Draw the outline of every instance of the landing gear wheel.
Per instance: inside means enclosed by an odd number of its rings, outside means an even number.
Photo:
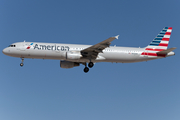
[[[21,62],[22,61],[20,64],[21,68],[24,64],[23,63],[24,62],[24,58],[21,58]]]
[[[89,62],[88,67],[91,68],[95,65],[94,64],[93,62]]]
[[[20,63],[21,68],[24,64],[22,63]]]
[[[85,66],[84,71],[86,74],[89,70],[89,68],[87,67],[86,68]]]

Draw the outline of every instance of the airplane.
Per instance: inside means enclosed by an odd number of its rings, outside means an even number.
[[[29,42],[17,42],[10,45],[2,51],[4,54],[13,57],[20,57],[22,62],[20,64],[21,68],[24,64],[23,63],[25,58],[40,59],[53,59],[60,60],[60,67],[63,68],[72,68],[78,66],[81,64],[85,66],[84,71],[86,73],[90,70],[88,69],[94,67],[94,63],[102,62],[129,63],[146,61],[158,59],[167,57],[175,55],[175,53],[171,51],[177,48],[175,48],[175,47],[167,49],[169,42],[170,36],[172,31],[172,27],[164,27],[161,32],[157,35],[147,47],[142,48],[128,47],[124,47],[110,46],[111,43],[114,39],[118,39],[119,35],[115,36],[116,37],[111,37],[101,42],[94,45],[90,45],[68,44],[51,43]]]

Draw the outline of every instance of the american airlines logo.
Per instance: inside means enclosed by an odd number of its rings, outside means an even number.
[[[30,49],[33,44],[32,42],[26,49]]]
[[[69,49],[69,46],[63,46],[49,45],[41,45],[35,44],[34,49],[43,50],[51,50],[64,51],[69,51],[70,47]]]

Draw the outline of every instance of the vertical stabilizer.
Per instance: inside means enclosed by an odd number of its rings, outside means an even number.
[[[173,27],[164,27],[163,29],[153,40],[146,48],[146,50],[153,51],[159,51],[166,50],[168,46],[170,37],[171,36],[172,28]]]
[[[145,46],[145,50],[141,55],[149,57],[164,57],[167,55],[165,54],[156,54],[161,51],[167,50],[167,49],[169,42],[172,30],[172,27],[164,27],[163,29],[153,40],[146,48]]]

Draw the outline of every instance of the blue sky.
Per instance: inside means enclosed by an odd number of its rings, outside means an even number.
[[[180,116],[180,82],[179,61],[180,57],[179,52],[180,44],[178,35],[180,26],[179,8],[180,0],[153,0],[149,1],[143,0],[95,0],[88,1],[80,0],[69,0],[65,1],[53,0],[7,0],[0,0],[0,48],[2,50],[10,44],[16,42],[24,41],[35,42],[69,43],[80,44],[95,44],[115,35],[120,35],[119,39],[112,42],[112,45],[134,47],[144,47],[148,45],[156,35],[160,32],[163,27],[174,27],[168,48],[177,47],[175,51],[176,55],[171,57],[152,61],[126,64],[98,63],[86,74],[83,71],[84,66],[76,67],[72,69],[60,69],[59,60],[26,59],[22,68],[19,65],[21,61],[20,58],[15,58],[6,56],[1,52],[0,56],[1,60],[0,67],[0,119],[3,120],[60,120],[58,119],[67,120],[141,120],[179,120]]]

